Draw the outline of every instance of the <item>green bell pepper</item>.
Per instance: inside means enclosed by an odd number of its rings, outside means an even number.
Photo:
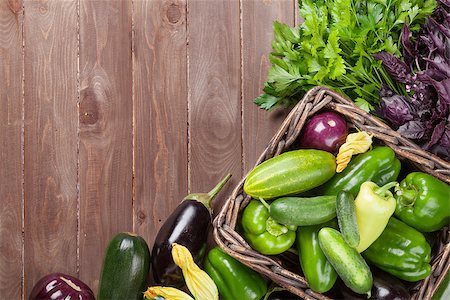
[[[251,200],[242,213],[241,223],[244,237],[253,249],[254,249],[265,255],[274,255],[279,254],[289,249],[294,244],[296,236],[296,226],[284,226],[277,223],[270,217],[268,208],[262,203],[256,200]]]
[[[355,198],[358,193],[361,184],[367,181],[371,181],[380,186],[382,186],[389,182],[396,181],[400,171],[401,165],[400,161],[395,157],[395,153],[390,147],[382,146],[356,156],[352,159],[346,168],[342,172],[335,175],[328,181],[325,184],[318,188],[323,195],[337,195],[340,190],[345,190],[351,193]]]
[[[322,224],[298,227],[297,232],[297,248],[299,252],[299,259],[302,270],[309,285],[312,290],[319,293],[323,293],[330,290],[333,286],[337,278],[337,273],[327,259],[319,244],[318,234],[321,228],[326,227],[338,228],[336,219]]]
[[[211,277],[217,286],[222,299],[225,300],[233,300],[237,299],[248,300],[259,300],[267,293],[267,284],[260,274],[256,272],[229,255],[219,248],[216,247],[209,251],[204,264],[204,269]]]
[[[428,276],[431,270],[430,262],[431,252],[431,248],[423,234],[398,219],[391,217],[385,229],[378,239],[369,246],[365,251],[361,253],[366,260],[383,270],[403,280],[413,282],[421,280]]]
[[[396,189],[396,198],[397,202],[395,216],[407,224],[423,232],[430,232],[439,230],[449,223],[450,219],[450,186],[447,184],[432,176],[421,172],[415,172],[408,174]]]

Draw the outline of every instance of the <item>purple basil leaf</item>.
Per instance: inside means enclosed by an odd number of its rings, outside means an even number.
[[[437,69],[427,69],[420,72],[418,72],[416,77],[418,81],[420,81],[428,85],[431,85],[433,80],[439,81],[443,80],[447,78],[443,72]]]
[[[443,76],[441,77],[448,78],[450,78],[450,66],[448,62],[443,60],[441,57],[436,57],[432,60],[425,58],[425,60],[429,63],[430,67],[431,67],[442,73]],[[444,78],[440,79],[442,80]]]
[[[444,132],[441,137],[435,145],[431,148],[431,152],[439,156],[447,161],[450,161],[450,124],[448,123],[446,124]]]
[[[429,18],[428,21],[430,22],[430,26],[434,26],[437,29],[448,38],[450,38],[450,29],[448,28],[447,28],[441,24],[440,24],[435,20],[433,18]]]
[[[377,111],[380,116],[390,122],[394,128],[397,128],[405,123],[414,119],[414,115],[413,114],[414,110],[411,105],[407,96],[402,96],[387,92],[391,90],[384,87],[380,92],[380,107]]]
[[[403,56],[405,60],[405,61],[409,66],[413,62],[416,56],[417,52],[417,50],[416,45],[412,44],[410,39],[411,39],[412,34],[405,22],[405,24],[402,30],[401,40]]]
[[[423,121],[417,120],[412,120],[402,125],[398,128],[398,132],[404,136],[405,137],[411,139],[421,139],[426,133],[426,126]]]
[[[441,138],[445,130],[446,122],[445,120],[442,120],[434,129],[431,136],[430,140],[422,147],[427,150],[428,150],[433,146],[438,143],[438,142]]]
[[[408,66],[401,60],[390,53],[386,52],[380,52],[372,55],[377,59],[382,61],[385,68],[390,75],[398,82],[407,83],[409,78],[410,70]]]
[[[440,81],[432,80],[432,84],[436,90],[441,100],[448,105],[450,105],[450,78],[447,78],[447,79]]]

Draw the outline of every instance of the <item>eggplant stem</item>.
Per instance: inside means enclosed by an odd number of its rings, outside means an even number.
[[[209,210],[211,210],[211,204],[213,200],[219,192],[231,177],[231,174],[227,174],[210,192],[206,193],[193,193],[186,196],[183,200],[192,200],[197,201],[201,203]]]
[[[208,196],[213,200],[219,192],[231,177],[232,176],[231,174],[227,174],[209,193],[208,191]]]

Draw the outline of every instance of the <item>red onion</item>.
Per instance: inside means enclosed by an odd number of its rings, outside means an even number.
[[[346,121],[339,114],[332,112],[325,112],[314,115],[310,118],[305,125],[301,133],[300,140],[300,144],[301,148],[317,149],[327,151],[332,153],[336,153],[344,142],[348,133]]]
[[[30,295],[30,300],[96,300],[92,291],[85,283],[72,276],[60,273],[52,273],[41,278],[35,285]]]

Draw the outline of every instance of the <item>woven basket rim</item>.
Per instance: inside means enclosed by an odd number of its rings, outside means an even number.
[[[278,155],[288,148],[297,138],[307,118],[322,109],[337,111],[358,128],[368,132],[394,150],[396,155],[413,163],[417,168],[450,184],[450,163],[432,154],[427,152],[411,141],[403,137],[380,120],[356,106],[353,102],[327,87],[317,86],[307,92],[296,106],[292,109],[255,164],[255,166],[268,159]],[[305,278],[284,268],[278,258],[265,256],[252,249],[245,240],[235,230],[239,214],[251,198],[243,192],[243,185],[248,173],[238,183],[214,220],[213,225],[213,235],[216,242],[224,251],[246,265],[269,278],[286,289],[304,299],[319,299],[324,300],[331,299],[326,296],[311,290]],[[426,299],[431,298],[444,276],[449,270],[449,261],[450,245],[448,239],[448,228],[444,228],[437,257],[433,260],[432,274],[418,283],[416,292],[412,295],[412,299]]]

